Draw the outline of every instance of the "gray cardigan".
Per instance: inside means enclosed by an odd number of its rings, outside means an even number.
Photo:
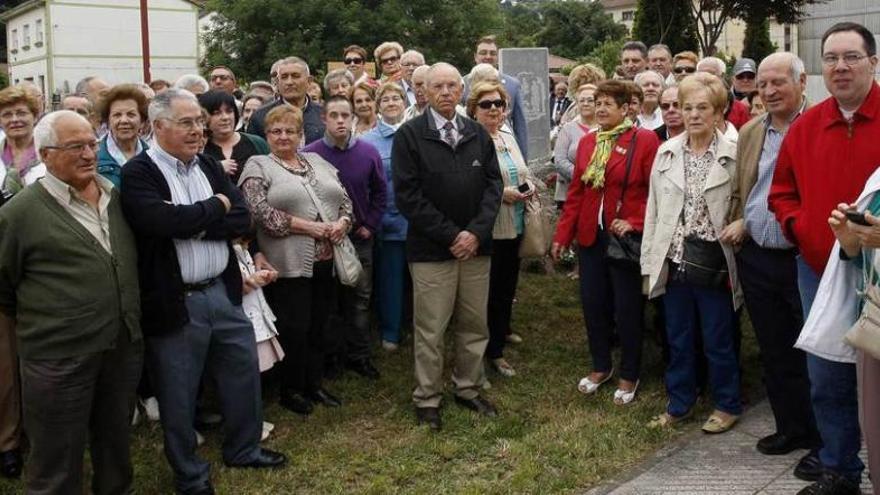
[[[575,166],[575,161],[578,147],[581,139],[585,134],[584,130],[579,123],[579,118],[564,124],[559,130],[554,150],[554,163],[558,175],[555,192],[554,201],[565,201],[568,189]]]

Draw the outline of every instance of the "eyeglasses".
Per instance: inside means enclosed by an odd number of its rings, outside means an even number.
[[[0,113],[0,119],[8,120],[13,118],[24,119],[29,116],[34,116],[30,112],[22,110],[13,111],[9,110],[4,112]]]
[[[384,96],[378,101],[381,103],[400,102],[404,100],[398,95],[391,95],[389,96]]]
[[[393,56],[388,58],[380,59],[380,64],[384,65],[390,64],[396,62],[401,58],[398,56]]]
[[[678,109],[679,107],[679,103],[677,102],[668,102],[666,103],[660,103],[659,107],[660,106],[661,110],[666,111],[672,108]]]
[[[215,80],[227,81],[232,79],[232,76],[225,74],[214,74],[216,75],[211,75],[210,78],[212,81]]]
[[[686,66],[688,67],[674,67],[673,72],[677,74],[688,73],[688,74],[696,72],[696,68],[694,67]]]
[[[506,107],[506,101],[503,99],[498,99],[494,100],[484,100],[477,103],[478,107],[485,110],[489,110],[493,107],[497,108],[502,109]]]
[[[266,130],[267,134],[271,134],[272,136],[279,137],[283,135],[295,136],[300,134],[301,131],[294,128],[272,128],[274,129]]]
[[[360,65],[364,63],[364,59],[359,57],[352,57],[348,58],[345,58],[344,61],[345,65]]]
[[[48,149],[52,149],[61,151],[66,152],[73,152],[77,154],[81,154],[86,148],[90,149],[93,152],[97,152],[99,145],[98,141],[94,140],[95,141],[91,141],[83,143],[74,143],[61,146],[44,146],[41,148]]]
[[[849,52],[839,56],[835,54],[826,54],[822,56],[822,62],[825,67],[834,67],[838,64],[838,60],[842,60],[846,66],[851,67],[859,63],[862,59],[867,58],[867,56],[856,52]]]
[[[183,129],[187,130],[200,129],[204,128],[206,124],[205,120],[201,118],[194,119],[190,118],[186,118],[177,120],[169,118],[164,119],[167,120],[177,125]]]

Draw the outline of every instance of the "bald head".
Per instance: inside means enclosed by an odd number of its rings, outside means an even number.
[[[788,52],[776,52],[765,57],[760,64],[758,69],[759,73],[762,67],[766,68],[771,66],[776,67],[787,67],[790,72],[791,78],[796,81],[800,80],[801,76],[805,74],[805,69],[803,61],[798,57],[792,53]]]
[[[785,52],[770,54],[759,65],[757,76],[757,85],[759,94],[767,110],[777,127],[785,127],[790,119],[801,107],[806,86],[806,76],[803,62],[793,54]]]

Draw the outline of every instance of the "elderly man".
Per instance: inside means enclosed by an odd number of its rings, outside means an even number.
[[[456,106],[462,94],[461,75],[452,65],[439,63],[432,66],[427,74],[428,111],[404,124],[395,135],[392,149],[393,177],[397,206],[409,223],[406,249],[413,281],[414,303],[414,347],[416,387],[413,394],[418,423],[427,423],[433,431],[441,428],[439,408],[443,393],[444,335],[450,322],[455,321],[455,365],[452,379],[455,386],[455,403],[488,416],[496,415],[495,407],[480,395],[483,356],[488,343],[487,308],[492,231],[501,199],[502,184],[494,143],[480,124],[456,114]]]
[[[76,85],[74,93],[86,96],[94,105],[98,102],[103,93],[110,89],[112,86],[105,81],[95,76],[87,76],[79,81]]]
[[[620,65],[623,71],[624,77],[629,80],[634,80],[635,76],[648,68],[648,51],[646,45],[640,41],[629,41],[624,44],[620,52]]]
[[[677,86],[672,86],[665,89],[661,94],[659,107],[661,111],[663,121],[663,125],[654,130],[660,140],[661,143],[673,138],[685,131],[685,125],[683,116],[678,99],[678,90]]]
[[[35,145],[49,172],[43,179],[22,191],[0,210],[0,313],[16,322],[20,363],[24,426],[31,445],[27,471],[27,494],[83,493],[83,454],[88,443],[93,467],[92,492],[99,494],[128,493],[132,488],[132,469],[129,451],[129,422],[143,358],[135,239],[123,215],[119,197],[110,182],[96,174],[96,153],[98,145],[90,122],[73,112],[63,110],[47,114],[35,128]]]
[[[324,133],[324,126],[321,119],[321,107],[310,99],[306,92],[309,84],[310,71],[307,62],[297,57],[286,57],[275,62],[271,69],[271,76],[278,92],[277,98],[263,106],[254,112],[248,126],[247,132],[265,138],[264,121],[266,116],[271,109],[283,104],[288,104],[299,108],[303,115],[303,144],[308,144],[321,138]]]
[[[645,70],[635,76],[634,82],[642,91],[642,103],[638,110],[638,114],[637,118],[639,127],[649,130],[655,130],[663,125],[662,113],[659,104],[660,95],[665,87],[664,76],[653,70]]]
[[[159,403],[166,456],[173,469],[176,491],[185,494],[213,494],[209,476],[209,464],[197,456],[194,425],[197,395],[203,372],[208,371],[216,382],[226,431],[222,452],[224,462],[230,467],[271,467],[283,465],[286,456],[259,447],[262,425],[260,380],[253,327],[242,309],[242,277],[230,241],[251,231],[250,216],[240,192],[228,179],[218,161],[199,153],[204,125],[198,100],[188,91],[172,89],[154,97],[148,112],[155,134],[155,145],[131,159],[123,168],[122,189],[123,207],[137,238],[144,330],[153,386]]]
[[[757,90],[756,79],[756,65],[755,61],[749,58],[741,58],[736,61],[733,70],[733,76],[731,92],[736,100],[744,100],[752,93]]]
[[[674,85],[676,80],[672,72],[673,66],[673,55],[669,47],[664,44],[654,44],[648,50],[648,68],[660,74],[663,78],[666,86]]]
[[[91,119],[94,107],[87,97],[77,94],[70,94],[65,96],[61,99],[60,110],[70,110],[82,116],[87,119]]]
[[[423,54],[415,50],[407,50],[401,57],[401,65],[403,69],[403,76],[401,82],[407,98],[406,106],[408,107],[415,104],[415,91],[412,85],[412,76],[415,69],[420,66],[425,65],[425,59]]]
[[[563,116],[573,101],[568,96],[568,85],[566,81],[558,81],[553,88],[553,93],[550,97],[549,107],[551,112],[550,119],[551,128],[559,125]]]
[[[212,67],[208,78],[211,86],[211,89],[225,92],[233,96],[237,88],[235,75],[229,67],[221,65]]]
[[[206,93],[212,88],[205,78],[197,74],[186,74],[179,77],[174,83],[173,88],[185,90],[197,96]]]
[[[154,94],[159,94],[163,92],[171,87],[171,83],[169,81],[162,79],[154,79],[149,83],[149,87],[154,91]]]
[[[414,104],[407,108],[404,113],[404,122],[422,114],[428,106],[428,100],[426,88],[426,76],[430,66],[423,65],[416,68],[413,72],[412,79],[412,83],[415,96],[415,100]]]
[[[812,451],[802,458],[794,471],[799,478],[815,481],[822,472],[816,451],[821,444],[810,404],[810,384],[807,372],[805,353],[794,347],[804,321],[797,283],[796,248],[784,237],[782,227],[767,207],[767,199],[783,139],[790,126],[802,113],[807,105],[805,97],[806,77],[803,62],[792,53],[773,53],[763,60],[758,71],[758,85],[762,100],[767,102],[768,114],[752,120],[741,129],[738,141],[738,174],[733,187],[728,229],[722,232],[721,241],[741,245],[737,258],[738,271],[751,321],[760,347],[763,367],[763,379],[776,422],[776,432],[759,440],[756,448],[765,455],[783,455],[799,448],[808,448]]]
[[[790,127],[780,149],[768,204],[778,220],[787,239],[798,248],[800,256],[797,261],[798,284],[804,315],[809,314],[824,269],[834,243],[834,237],[828,225],[828,217],[839,203],[853,203],[877,167],[880,150],[880,87],[873,79],[878,63],[875,39],[869,30],[854,22],[837,23],[826,31],[822,40],[822,59],[824,83],[831,96],[803,113]],[[855,351],[843,342],[843,334],[823,334],[819,332],[801,333],[797,346],[807,352],[807,366],[811,387],[811,401],[818,429],[824,444],[818,454],[825,472],[819,481],[801,492],[805,494],[858,494],[863,465],[858,455],[861,445],[856,380]],[[866,418],[872,425],[876,428],[876,418]]]
[[[248,93],[257,95],[258,96],[265,101],[269,101],[273,99],[276,93],[273,85],[266,81],[257,80],[250,83],[248,87]]]

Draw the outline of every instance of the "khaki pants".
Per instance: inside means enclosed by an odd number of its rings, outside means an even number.
[[[0,453],[19,448],[21,429],[21,407],[20,384],[16,346],[16,338],[14,328],[14,320],[0,313]]]
[[[416,388],[413,393],[413,401],[417,407],[438,407],[442,398],[443,388],[444,336],[448,326],[454,331],[455,349],[455,362],[452,377],[456,395],[469,400],[478,395],[482,377],[482,360],[488,341],[487,316],[486,312],[488,299],[490,257],[482,256],[467,261],[419,262],[410,263],[414,296],[414,347]]]
[[[857,374],[859,389],[859,411],[862,434],[867,448],[868,470],[873,486],[874,495],[880,495],[880,443],[880,362],[862,351],[857,352]]]

